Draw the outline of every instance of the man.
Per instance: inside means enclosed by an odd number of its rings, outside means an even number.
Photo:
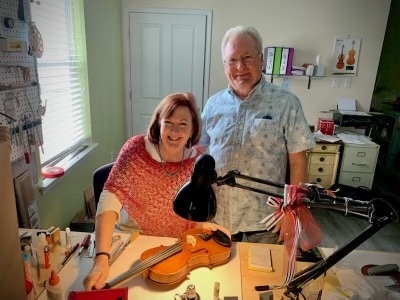
[[[297,97],[291,93],[283,90],[266,81],[262,73],[263,61],[262,40],[256,29],[250,27],[238,26],[228,30],[222,40],[221,51],[226,76],[229,82],[229,87],[209,97],[202,114],[203,125],[200,146],[207,148],[216,161],[216,170],[219,176],[223,176],[230,170],[239,169],[242,174],[284,184],[288,166],[290,177],[290,183],[296,185],[306,180],[307,168],[306,150],[314,146],[315,142]],[[231,230],[234,240],[242,240],[244,234],[249,242],[277,243],[279,225],[271,232],[266,231],[265,225],[257,223],[276,209],[266,205],[266,196],[258,193],[238,188],[226,186],[216,187],[218,209],[215,221]],[[247,181],[242,182],[236,178],[236,182],[283,194],[282,190]]]

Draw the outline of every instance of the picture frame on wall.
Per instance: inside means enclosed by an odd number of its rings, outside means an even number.
[[[356,76],[357,72],[358,63],[361,44],[361,38],[354,38],[349,37],[345,38],[335,38],[333,57],[332,70],[332,75],[337,75]]]

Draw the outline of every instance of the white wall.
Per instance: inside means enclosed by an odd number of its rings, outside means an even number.
[[[356,99],[359,105],[359,110],[368,111],[369,109],[389,12],[391,0],[291,0],[251,0],[247,1],[233,0],[123,0],[123,8],[125,3],[129,3],[135,8],[174,8],[209,9],[213,11],[212,43],[210,77],[210,95],[227,86],[221,59],[220,44],[225,31],[229,28],[239,24],[248,25],[256,27],[263,38],[263,46],[290,46],[295,48],[294,64],[314,63],[317,55],[321,55],[321,62],[325,67],[327,77],[311,81],[311,88],[307,90],[307,80],[303,78],[292,78],[290,88],[299,98],[302,104],[309,123],[315,125],[318,117],[329,118],[333,115],[320,112],[336,108],[337,98],[351,98]],[[333,78],[329,76],[333,58],[333,49],[335,37],[348,37],[362,38],[359,58],[357,76],[352,78],[351,88],[343,88],[344,77],[341,80],[340,88],[332,88],[332,82]],[[274,83],[279,84],[280,79],[274,79]]]

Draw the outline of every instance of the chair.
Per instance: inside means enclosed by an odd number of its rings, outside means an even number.
[[[107,179],[112,167],[114,163],[115,162],[111,162],[111,163],[106,164],[96,169],[93,173],[93,184],[94,196],[96,208],[104,185]]]

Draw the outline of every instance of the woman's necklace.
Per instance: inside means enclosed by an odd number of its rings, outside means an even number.
[[[181,163],[179,167],[176,171],[171,173],[172,172],[167,171],[164,164],[164,159],[162,157],[161,152],[158,144],[157,146],[157,151],[160,158],[161,166],[164,173],[166,175],[169,177],[173,177],[174,176],[178,173],[179,173],[183,165],[185,150],[184,148],[181,161]]]

